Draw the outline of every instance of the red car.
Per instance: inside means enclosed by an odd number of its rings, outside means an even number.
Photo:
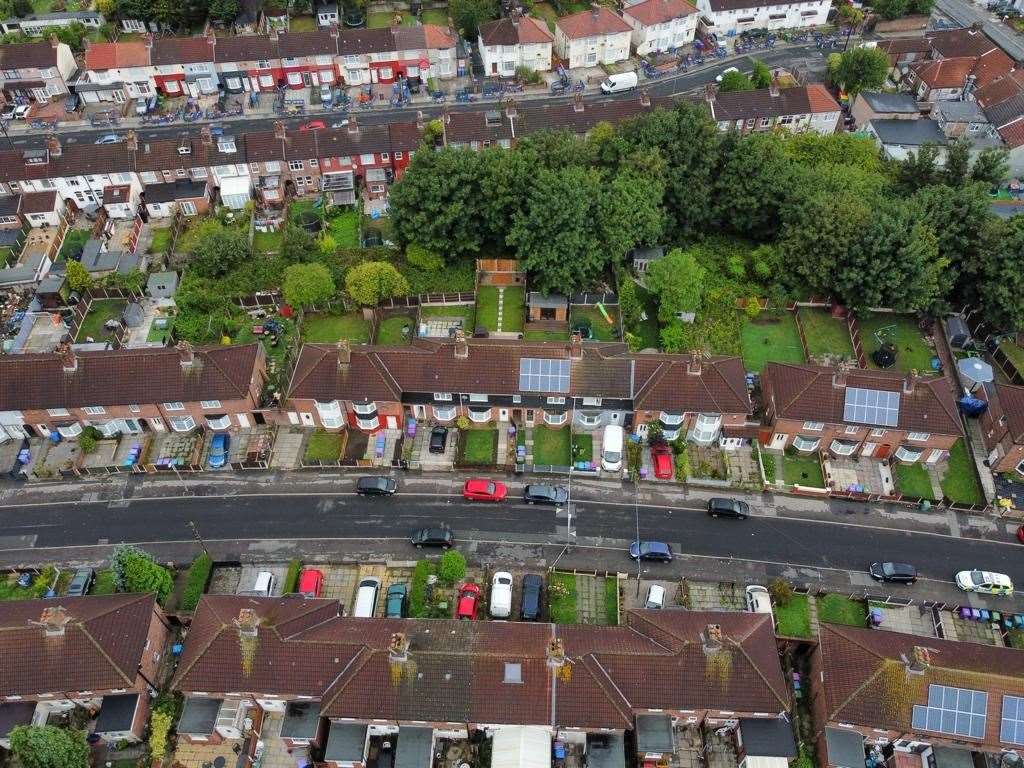
[[[502,483],[485,479],[471,479],[465,482],[463,493],[463,497],[468,500],[475,501],[481,501],[498,502],[504,499],[507,494],[507,487]]]
[[[300,132],[306,132],[314,130],[326,130],[326,125],[324,121],[320,120],[312,120],[300,126]]]
[[[1021,525],[1017,530],[1017,540],[1024,544],[1024,525]]]
[[[472,583],[466,583],[460,587],[456,604],[456,618],[466,620],[476,620],[480,601],[481,591],[480,586]]]
[[[674,459],[671,449],[665,445],[656,445],[651,448],[651,457],[653,466],[654,476],[660,479],[672,479],[674,476]]]
[[[319,570],[315,569],[304,569],[300,574],[296,591],[304,597],[311,598],[317,598],[321,596],[324,579],[323,573]]]

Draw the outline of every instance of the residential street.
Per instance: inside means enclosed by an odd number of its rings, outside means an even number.
[[[1024,59],[1024,39],[1011,29],[997,20],[995,16],[984,8],[968,0],[938,0],[935,7],[965,27],[969,27],[976,23],[980,23],[983,27],[985,33],[990,37],[1012,57],[1018,61]]]

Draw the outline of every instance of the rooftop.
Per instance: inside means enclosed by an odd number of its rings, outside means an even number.
[[[480,37],[485,45],[501,45],[530,44],[551,42],[553,38],[544,22],[530,16],[523,16],[516,19],[507,17],[481,24],[479,29]]]
[[[712,118],[717,121],[742,120],[769,117],[839,112],[841,107],[821,84],[775,90],[769,89],[760,89],[748,91],[720,92],[715,94],[711,103]]]
[[[670,21],[677,18],[682,18],[697,13],[697,8],[686,0],[642,0],[641,2],[624,7],[623,14],[635,19],[645,26],[650,26]]]
[[[559,18],[556,23],[556,27],[564,33],[567,38],[575,39],[601,35],[632,32],[630,25],[607,7],[595,5],[588,10]]]
[[[935,121],[925,118],[915,120],[895,119],[881,119],[869,121],[868,126],[884,145],[918,146],[928,143],[944,145],[948,142],[941,129]]]
[[[875,113],[914,114],[921,114],[915,98],[912,94],[899,92],[895,93],[880,91],[862,91],[857,98],[863,98]]]

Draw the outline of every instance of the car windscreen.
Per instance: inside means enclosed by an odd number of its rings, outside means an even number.
[[[891,576],[896,573],[896,569],[893,563],[883,563],[882,567],[882,571],[885,576]]]
[[[609,463],[615,463],[621,460],[621,453],[613,451],[608,451],[604,453],[604,459]]]

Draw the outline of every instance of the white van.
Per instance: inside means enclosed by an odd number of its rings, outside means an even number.
[[[624,436],[624,431],[622,427],[617,425],[608,425],[604,427],[601,452],[601,466],[604,471],[613,472],[621,471],[623,462]]]
[[[769,590],[762,585],[749,585],[745,591],[746,610],[750,612],[770,615],[774,618]]]
[[[274,574],[270,572],[264,571],[258,573],[253,589],[255,595],[268,597],[272,597],[276,581]]]
[[[609,94],[627,91],[631,90],[637,87],[638,79],[636,72],[623,72],[625,73],[611,74],[601,85],[601,91],[605,94]]]
[[[352,615],[356,617],[374,617],[377,599],[381,584],[380,579],[373,577],[363,579],[359,583],[353,610]]]
[[[501,619],[506,619],[510,617],[511,613],[513,579],[511,574],[507,572],[496,572],[493,577],[491,589],[489,611],[492,618]]]

